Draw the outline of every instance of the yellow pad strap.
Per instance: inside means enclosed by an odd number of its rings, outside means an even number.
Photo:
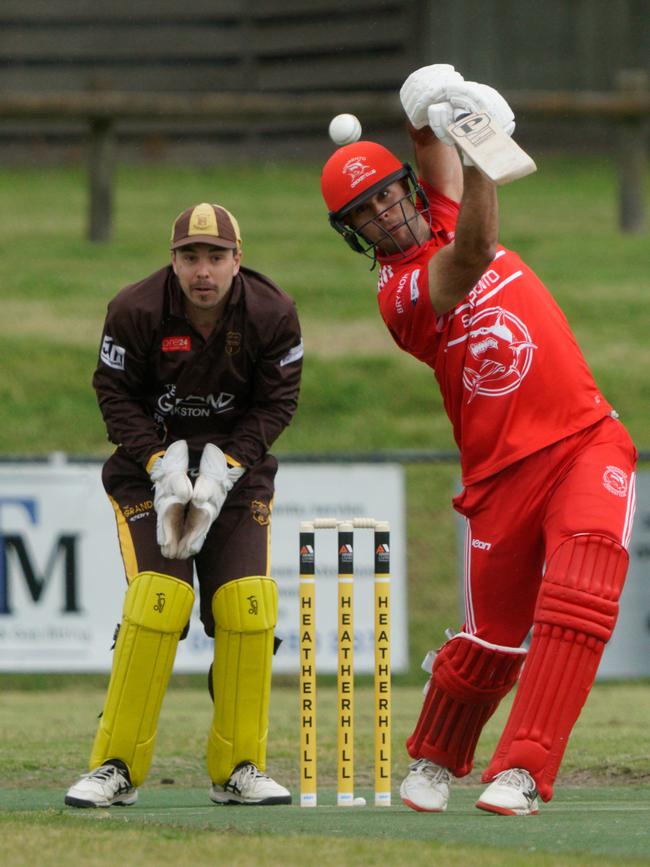
[[[170,576],[153,572],[141,572],[136,575],[127,590],[123,608],[123,615],[114,652],[112,671],[102,716],[96,735],[89,765],[90,771],[112,758],[122,759],[129,769],[133,785],[137,786],[144,782],[151,763],[161,705],[172,670],[179,638],[189,619],[194,601],[194,591],[188,584]]]
[[[253,761],[261,771],[265,769],[274,631],[277,620],[278,594],[275,582],[268,577],[256,576],[232,581],[222,586],[214,595],[212,605],[215,623],[215,655],[213,668],[214,712],[207,748],[207,766],[212,781],[221,785],[227,780],[236,766],[243,761]]]

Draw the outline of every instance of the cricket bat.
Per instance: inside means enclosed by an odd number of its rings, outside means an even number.
[[[500,185],[516,180],[536,171],[537,167],[533,159],[484,112],[464,115],[448,127],[448,132],[458,147],[465,152],[480,171],[493,182]]]

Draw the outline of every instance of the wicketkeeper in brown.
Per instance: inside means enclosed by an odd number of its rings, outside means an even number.
[[[197,573],[201,617],[206,633],[214,638],[214,659],[210,679],[215,709],[207,745],[207,768],[211,779],[210,798],[218,804],[290,804],[290,792],[265,774],[271,668],[277,612],[277,588],[269,573],[270,523],[277,462],[268,450],[292,418],[297,406],[303,351],[297,313],[290,297],[263,275],[241,265],[241,237],[236,217],[219,205],[203,203],[182,212],[173,224],[170,264],[141,281],[125,288],[109,304],[93,383],[110,440],[118,446],[103,468],[103,482],[116,514],[119,542],[128,584],[109,686],[89,763],[90,771],[66,792],[65,804],[81,807],[133,804],[151,764],[160,709],[174,662],[177,645],[187,629],[195,597],[192,574]]]

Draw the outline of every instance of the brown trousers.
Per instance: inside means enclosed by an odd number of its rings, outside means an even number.
[[[162,554],[156,540],[156,514],[153,507],[153,485],[146,471],[119,447],[104,465],[102,476],[104,487],[115,510],[120,548],[128,583],[140,572],[153,571],[169,575],[193,585],[193,575],[195,570],[199,588],[201,619],[208,636],[214,637],[214,622],[211,607],[212,599],[217,589],[227,582],[249,576],[270,575],[270,521],[277,462],[271,454],[248,470],[230,492],[220,514],[210,529],[200,553],[188,560],[166,559]],[[195,475],[198,456],[192,454],[190,462],[190,476]]]

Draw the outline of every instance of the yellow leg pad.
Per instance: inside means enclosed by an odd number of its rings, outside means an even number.
[[[188,584],[170,576],[152,572],[141,572],[136,575],[128,587],[124,603],[122,620],[114,652],[113,666],[106,699],[88,766],[92,770],[112,758],[119,758],[127,765],[134,785],[138,786],[145,780],[151,763],[161,705],[172,670],[179,638],[190,617],[195,594]]]
[[[246,760],[254,762],[261,771],[265,769],[274,631],[277,620],[278,597],[276,583],[271,578],[258,576],[242,578],[225,584],[215,593],[212,604],[215,623],[215,655],[213,668],[214,712],[207,748],[207,766],[212,781],[221,785],[227,780],[235,766]]]

